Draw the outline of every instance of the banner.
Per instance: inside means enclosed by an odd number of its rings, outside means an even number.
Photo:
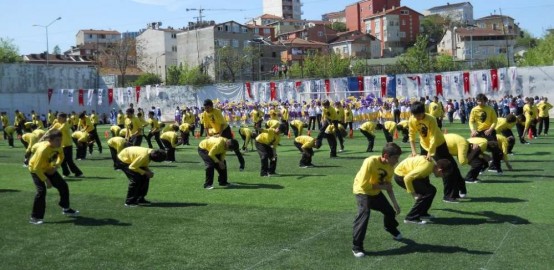
[[[251,88],[251,84],[250,82],[246,82],[245,85],[245,86],[247,93],[249,99],[252,99]]]
[[[440,74],[435,76],[436,95],[437,96],[441,95],[442,96],[444,97],[443,92],[443,87],[442,78],[442,74],[441,76]]]
[[[380,81],[381,87],[381,97],[386,97],[387,85],[387,77],[382,76]]]
[[[141,88],[140,86],[136,86],[135,88],[136,96],[136,102],[138,105],[139,101]]]
[[[104,93],[103,89],[98,89],[98,105],[101,106],[103,102],[103,91]]]
[[[466,94],[470,94],[470,77],[469,72],[464,72],[463,75],[463,85],[464,93]]]
[[[110,107],[113,102],[113,90],[114,89],[110,88],[108,90],[108,103]]]
[[[83,106],[84,106],[84,91],[83,89],[79,89],[78,92],[78,105]]]
[[[48,89],[48,102],[50,105],[51,98],[53,93],[53,89]]]
[[[87,95],[87,106],[91,106],[92,104],[93,97],[94,91],[94,89],[89,89]]]
[[[494,91],[498,91],[499,89],[498,71],[496,69],[492,69],[490,70],[491,78],[491,82],[492,90]]]
[[[151,85],[146,85],[145,90],[146,88],[146,97],[149,102],[150,98]]]
[[[387,89],[386,96],[389,97],[396,97],[396,75],[388,75],[387,80]]]
[[[324,81],[325,87],[325,91],[328,97],[330,94],[330,81],[329,79],[325,79]]]
[[[71,104],[73,104],[74,100],[74,89],[69,89],[67,90],[68,96],[68,102]]]
[[[270,82],[270,100],[275,100],[276,98],[276,86],[275,82]]]

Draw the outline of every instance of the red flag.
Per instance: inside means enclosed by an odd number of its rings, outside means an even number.
[[[325,88],[327,96],[329,96],[330,92],[330,81],[329,79],[325,79],[324,84],[325,82]]]
[[[439,75],[441,74],[435,76],[436,90],[436,95],[443,95],[442,77],[442,75]]]
[[[136,94],[136,103],[140,102],[139,101],[141,88],[140,86],[136,86],[135,88]]]
[[[498,78],[498,74],[497,69],[492,69],[490,70],[491,76],[491,82],[493,92],[494,90],[498,91],[499,89]]]
[[[53,93],[53,89],[48,89],[48,101],[50,105],[51,98]]]
[[[79,89],[78,96],[78,105],[84,106],[84,91],[83,89]]]
[[[470,76],[469,72],[465,72],[463,73],[463,77],[464,93],[470,94]]]
[[[111,89],[108,89],[108,101],[109,105],[111,105],[113,101],[113,89],[109,88]]]
[[[296,91],[299,91],[302,84],[302,82],[300,81],[296,81],[295,84]]]
[[[381,77],[381,96],[384,97],[386,96],[387,84],[387,77],[383,77],[385,76]]]
[[[362,76],[358,76],[357,78],[358,84],[358,90],[363,93],[364,89],[364,81]]]
[[[276,86],[275,82],[270,82],[270,98],[271,100],[275,100],[276,96]]]
[[[245,85],[248,96],[248,98],[252,98],[251,91],[251,84],[250,82],[246,82]]]

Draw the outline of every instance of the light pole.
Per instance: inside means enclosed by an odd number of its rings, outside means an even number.
[[[158,58],[165,55],[166,54],[165,52],[161,54],[156,57],[156,62],[155,60],[156,66],[156,70],[157,74],[161,79],[160,69],[158,65]]]
[[[49,51],[48,34],[48,27],[54,23],[59,20],[61,20],[61,17],[59,17],[57,18],[48,24],[46,25],[42,25],[34,24],[33,26],[37,27],[41,27],[45,28],[46,36],[46,49],[47,47],[45,58],[46,56],[46,64],[48,67],[49,63]]]

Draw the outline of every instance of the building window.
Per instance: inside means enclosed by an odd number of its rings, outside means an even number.
[[[177,47],[178,46],[174,45],[172,47],[172,52],[177,52]]]
[[[91,34],[89,34],[89,38],[92,39],[93,37],[93,35]]]
[[[105,39],[107,37],[105,36],[107,35],[103,34],[98,35],[101,36],[98,38],[102,39]]]
[[[406,23],[404,19],[402,21],[402,25],[406,25]]]
[[[409,15],[409,10],[401,10],[400,14],[403,15]]]
[[[234,39],[232,41],[232,45],[234,48],[238,48],[239,46],[239,41]]]
[[[399,37],[402,38],[406,38],[406,32],[399,32]]]
[[[259,30],[261,29],[255,28],[254,31],[255,34],[259,34]]]
[[[348,54],[349,52],[349,50],[347,46],[344,46],[343,48],[343,52],[344,54]]]
[[[176,39],[177,35],[176,33],[172,33],[171,36],[172,39]]]
[[[321,37],[323,36],[323,32],[322,31],[318,31],[318,36]]]
[[[263,31],[264,34],[271,34],[271,29],[267,28],[266,27]]]

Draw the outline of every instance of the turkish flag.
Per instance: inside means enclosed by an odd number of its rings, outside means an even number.
[[[246,82],[245,85],[246,90],[248,95],[248,98],[252,98],[251,91],[251,84],[250,82]]]
[[[436,95],[443,95],[442,77],[442,76],[443,75],[436,75],[435,77],[436,91]]]
[[[491,82],[492,90],[496,90],[497,91],[499,90],[498,73],[497,69],[492,69],[490,70],[491,76]]]
[[[83,89],[79,89],[78,96],[78,104],[82,106],[84,106],[84,91]]]
[[[48,101],[50,105],[51,98],[53,93],[53,89],[48,89]]]
[[[270,82],[270,100],[275,100],[276,98],[276,86],[275,82]]]
[[[108,89],[108,101],[109,105],[111,105],[113,101],[113,89],[109,88],[111,89]]]
[[[136,86],[135,88],[136,94],[136,103],[138,104],[140,96],[141,87],[140,86]]]
[[[296,81],[295,84],[296,91],[299,91],[302,84],[302,82],[300,81]]]
[[[387,84],[387,77],[383,77],[385,76],[381,77],[381,96],[384,97],[386,96]]]
[[[359,92],[362,92],[363,94],[364,88],[364,78],[362,76],[358,76],[357,78],[358,84],[358,88]]]
[[[324,84],[325,82],[325,88],[327,96],[329,96],[330,92],[330,81],[329,79],[325,79]]]
[[[470,94],[470,76],[469,72],[464,72],[463,75],[463,79],[464,93]]]

